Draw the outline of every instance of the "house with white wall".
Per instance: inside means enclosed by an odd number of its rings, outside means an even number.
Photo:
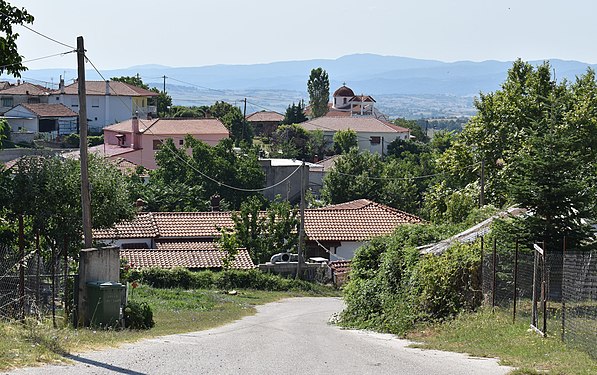
[[[20,104],[29,104],[48,103],[48,99],[50,90],[42,86],[18,80],[16,84],[3,85],[4,89],[0,90],[0,115],[3,114],[12,108]]]
[[[386,154],[388,144],[397,139],[406,140],[410,138],[410,130],[373,117],[342,117],[322,116],[300,124],[306,131],[322,130],[325,140],[332,144],[334,134],[338,131],[354,130],[357,134],[358,146],[360,150],[375,153]]]
[[[19,135],[25,133],[35,135],[40,133],[45,134],[48,139],[54,139],[60,135],[65,135],[78,132],[78,114],[61,104],[47,104],[39,103],[37,104],[20,104],[7,111],[4,116],[11,128],[13,139]]]
[[[157,110],[155,106],[148,106],[148,99],[160,95],[155,92],[122,82],[114,81],[86,81],[87,112],[88,126],[91,131],[100,131],[106,126],[126,120],[136,115],[142,118],[157,117]],[[59,89],[51,92],[47,103],[54,104],[62,104],[77,113],[79,112],[78,82],[66,86],[61,78]]]

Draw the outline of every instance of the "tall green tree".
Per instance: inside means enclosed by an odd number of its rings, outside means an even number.
[[[314,118],[322,116],[326,114],[328,110],[329,94],[330,96],[329,87],[329,78],[327,72],[320,67],[315,69],[312,69],[308,80],[307,85],[310,101],[311,111]]]
[[[20,8],[13,6],[6,1],[0,0],[0,74],[5,72],[16,77],[21,77],[21,72],[27,70],[23,63],[23,58],[18,52],[17,40],[20,35],[13,30],[14,25],[32,24],[35,18],[27,12],[25,8]]]
[[[307,118],[304,112],[305,109],[303,101],[301,101],[297,104],[294,103],[286,109],[284,120],[283,118],[282,124],[290,125],[291,124],[298,124],[307,121]]]

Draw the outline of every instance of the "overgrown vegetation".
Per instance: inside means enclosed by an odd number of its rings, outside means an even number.
[[[257,270],[226,270],[217,272],[211,271],[203,271],[193,272],[183,268],[177,268],[170,270],[154,268],[137,271],[131,271],[128,277],[129,281],[138,281],[156,288],[207,289],[225,290],[240,289],[251,289],[267,291],[296,291],[314,293],[320,295],[336,295],[337,293],[333,288],[302,280],[284,278],[280,276],[262,272]]]
[[[440,240],[458,231],[462,226],[429,224],[401,226],[391,236],[375,239],[358,250],[352,262],[351,278],[344,290],[346,307],[341,317],[341,324],[350,327],[373,329],[403,335],[419,321],[441,321],[451,317],[463,310],[472,310],[479,306],[481,301],[481,292],[479,275],[481,254],[479,245],[475,243],[470,245],[458,244],[453,246],[441,255],[420,255],[416,247]]]

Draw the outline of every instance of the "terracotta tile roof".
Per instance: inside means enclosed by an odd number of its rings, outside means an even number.
[[[192,135],[215,134],[227,137],[229,134],[228,130],[220,120],[216,119],[159,119],[145,120],[139,119],[139,130],[144,133],[160,136],[181,135],[183,136],[188,134]],[[104,130],[126,133],[132,133],[132,119],[131,119],[105,127]]]
[[[168,238],[182,238],[186,237],[207,238],[220,237],[219,227],[232,227],[233,223],[230,212],[154,212],[152,214],[161,237]]]
[[[259,111],[261,112],[256,112],[247,116],[246,120],[250,122],[280,122],[284,119],[284,115],[274,111]]]
[[[196,241],[190,240],[186,241],[174,240],[156,240],[156,249],[161,250],[219,250],[219,242]]]
[[[35,114],[39,117],[78,117],[78,114],[62,104],[55,104],[39,103],[34,104],[20,104],[19,106],[23,107]],[[11,109],[15,111],[15,108]]]
[[[90,154],[96,154],[97,156],[109,158],[114,157],[131,152],[136,151],[132,148],[128,147],[122,147],[117,145],[105,144],[106,143],[95,146],[89,147],[87,152]],[[80,150],[66,152],[61,154],[62,157],[76,159],[80,159]]]
[[[309,240],[326,241],[365,241],[377,236],[391,234],[397,226],[409,223],[421,223],[421,219],[415,216],[393,208],[364,199],[354,201],[317,209],[306,209],[305,214],[305,232]],[[94,238],[99,240],[125,238],[154,238],[164,243],[169,239],[212,239],[220,236],[219,227],[233,228],[233,223],[230,212],[154,212],[139,214],[137,218],[131,222],[124,222],[116,225],[114,229],[99,231],[94,231]]]
[[[120,249],[120,255],[122,259],[126,259],[133,269],[140,269],[154,267],[170,269],[169,268],[181,267],[193,269],[208,268],[221,268],[223,264],[222,260],[225,253],[213,247],[210,249],[200,250],[178,249],[167,249],[163,250],[155,249]],[[240,249],[231,266],[237,269],[251,269],[255,267],[246,249]]]
[[[0,95],[25,95],[38,96],[47,95],[51,90],[39,85],[34,84],[25,82],[19,85],[12,85],[5,89],[0,91]]]
[[[317,164],[322,166],[324,171],[328,171],[334,167],[336,162],[341,155],[342,154],[338,154],[326,158],[318,162]]]
[[[335,97],[339,96],[344,97],[352,97],[355,95],[353,90],[348,87],[344,85],[343,85],[334,92],[332,96]]]
[[[332,261],[328,263],[329,267],[331,268],[334,273],[338,274],[343,273],[347,273],[350,271],[351,265],[351,260],[339,260],[335,261]]]
[[[305,211],[305,232],[309,240],[326,241],[365,241],[377,236],[391,234],[397,226],[404,224],[421,223],[421,219],[411,214],[365,199],[358,200],[317,209],[310,209]]]
[[[408,129],[399,127],[378,119],[371,117],[338,117],[322,116],[300,124],[302,127],[309,131],[314,130],[333,131],[346,130],[350,129],[357,132],[378,133],[397,133],[408,132]]]
[[[97,240],[118,239],[143,238],[154,238],[158,236],[158,229],[155,223],[152,213],[140,213],[131,221],[125,221],[115,225],[115,227],[110,229],[96,230],[93,231],[93,238]]]
[[[152,97],[160,95],[152,91],[122,82],[114,81],[109,81],[110,91],[110,95],[138,97]],[[86,95],[97,95],[104,96],[106,93],[106,81],[86,81]],[[76,82],[70,85],[69,85],[64,88],[64,94],[71,95],[78,95],[78,83]],[[51,94],[56,95],[61,94],[61,90],[54,90]]]

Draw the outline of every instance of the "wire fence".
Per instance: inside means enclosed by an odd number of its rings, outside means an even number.
[[[55,325],[57,320],[66,319],[71,314],[73,303],[73,289],[75,275],[66,274],[64,263],[56,256],[45,259],[38,251],[26,251],[24,256],[20,258],[18,250],[10,248],[0,248],[0,320],[17,320],[27,318],[34,318],[39,320],[51,317]]]
[[[565,245],[559,248],[550,249],[541,244],[503,243],[496,239],[484,243],[482,261],[482,287],[484,299],[484,305],[511,310],[513,322],[524,320],[539,333],[546,336],[558,336],[567,343],[588,352],[593,358],[597,358],[597,249],[567,251]]]

